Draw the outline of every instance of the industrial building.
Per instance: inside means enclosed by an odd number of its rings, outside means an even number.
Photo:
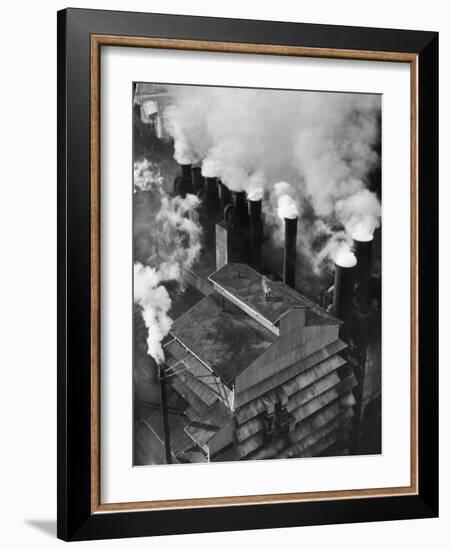
[[[165,363],[158,368],[158,388],[136,388],[137,420],[135,447],[136,463],[196,462],[310,457],[380,452],[381,398],[381,281],[375,271],[373,241],[355,242],[355,252],[358,263],[353,267],[335,266],[334,282],[314,302],[296,290],[297,217],[285,219],[283,264],[279,265],[265,250],[265,231],[261,200],[248,200],[244,193],[231,192],[216,178],[203,178],[199,167],[184,165],[175,179],[173,193],[182,196],[193,192],[201,198],[201,208],[191,214],[203,228],[204,247],[199,261],[184,273],[186,295],[164,345]]]
[[[153,134],[159,139],[163,141],[170,141],[170,136],[165,128],[163,121],[163,113],[168,101],[168,95],[165,86],[145,83],[134,83],[133,106],[134,112],[141,122],[139,126],[141,134],[141,138]]]

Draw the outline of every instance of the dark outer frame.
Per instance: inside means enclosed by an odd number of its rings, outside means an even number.
[[[67,9],[58,13],[58,537],[67,540],[77,540],[266,528],[433,517],[438,515],[438,136],[438,33],[428,32],[153,14],[76,9]],[[219,506],[207,505],[141,510],[125,505],[113,513],[95,505],[96,467],[92,460],[97,425],[91,411],[91,397],[99,382],[91,368],[92,361],[98,356],[98,345],[92,338],[92,318],[98,326],[98,318],[92,315],[92,294],[97,292],[97,277],[92,277],[92,266],[98,262],[97,249],[91,247],[93,224],[90,182],[98,178],[98,172],[91,170],[91,153],[98,148],[97,136],[91,132],[91,78],[92,35],[107,35],[119,45],[130,45],[130,36],[139,47],[139,38],[195,42],[199,49],[207,49],[200,42],[216,42],[242,46],[243,51],[264,46],[281,55],[285,47],[304,48],[303,54],[368,59],[412,60],[417,80],[417,112],[412,126],[416,128],[418,186],[411,205],[418,204],[412,231],[417,234],[419,246],[412,251],[418,262],[418,304],[413,300],[413,326],[417,326],[418,342],[417,410],[411,412],[417,414],[417,489],[414,494],[368,497],[346,494],[280,502],[276,500],[250,504],[228,503]]]

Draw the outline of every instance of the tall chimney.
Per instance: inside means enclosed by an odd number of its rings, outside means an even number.
[[[369,240],[360,240],[354,239],[354,250],[357,261],[356,272],[356,282],[358,283],[359,293],[361,297],[367,306],[369,303],[369,286],[372,266],[373,248],[373,237]]]
[[[201,166],[193,166],[191,170],[193,188],[194,194],[198,194],[202,189],[204,184],[204,179],[201,173]]]
[[[246,207],[245,200],[246,195],[245,192],[232,192],[232,202],[234,215],[233,217],[235,223],[244,225],[247,221],[248,212]]]
[[[246,204],[245,196],[245,192],[232,192],[232,203],[225,207],[223,219],[226,229],[228,237],[228,262],[249,262],[249,217]]]
[[[283,273],[283,282],[290,287],[295,288],[296,255],[297,226],[298,222],[298,217],[292,218],[284,218],[285,224],[285,239],[284,250]]]
[[[229,189],[223,183],[219,181],[218,188],[219,197],[220,201],[221,215],[223,218],[223,214],[225,209],[231,202],[231,193]]]
[[[220,211],[220,203],[218,194],[217,183],[217,178],[205,177],[204,191],[202,195],[203,203],[203,208],[204,212],[212,218],[216,218]]]
[[[346,323],[345,333],[347,333],[349,329],[352,316],[353,302],[353,293],[356,271],[356,263],[347,267],[335,263],[335,278],[334,285],[333,308],[333,312],[336,317]]]
[[[181,175],[175,177],[174,182],[174,193],[184,198],[188,192],[192,194],[194,190],[193,187],[191,171],[191,164],[181,164]]]
[[[250,262],[254,267],[260,267],[261,263],[261,251],[263,232],[263,225],[261,216],[262,208],[262,200],[248,200],[248,212],[250,220],[249,234]]]
[[[183,178],[191,179],[191,173],[192,165],[190,164],[182,164],[181,166],[181,170],[182,174],[181,174]]]
[[[204,180],[203,188],[199,191],[198,196],[202,202],[197,212],[198,216],[198,220],[203,230],[204,236],[203,235],[204,244],[207,249],[216,245],[216,231],[215,226],[220,217],[220,203],[217,190],[217,182],[216,178],[206,177]]]
[[[166,462],[169,465],[172,461],[171,451],[170,434],[170,430],[168,412],[168,405],[166,381],[165,365],[158,365],[158,370],[160,389],[160,393],[162,424],[163,431]]]

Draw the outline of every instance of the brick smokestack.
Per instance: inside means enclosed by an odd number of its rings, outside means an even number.
[[[297,216],[292,218],[284,218],[285,226],[284,260],[283,261],[283,282],[290,287],[295,288],[296,262],[296,252],[297,230],[298,220]]]
[[[261,215],[262,209],[262,200],[248,200],[249,228],[249,256],[251,265],[257,268],[261,266],[261,252],[263,233],[263,224]]]

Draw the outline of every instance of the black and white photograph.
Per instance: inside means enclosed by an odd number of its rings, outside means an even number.
[[[450,348],[445,341],[450,329],[449,186],[450,108],[450,87],[450,37],[446,5],[436,0],[411,7],[385,0],[369,6],[359,1],[271,2],[154,0],[150,3],[78,0],[71,8],[60,0],[41,3],[27,1],[3,5],[2,103],[3,159],[2,164],[2,364],[2,547],[8,550],[59,550],[63,542],[83,542],[82,550],[177,550],[284,549],[379,550],[397,545],[412,550],[447,547],[450,534],[450,431],[446,422],[450,414]]]
[[[133,150],[133,237],[133,466],[377,454],[381,453],[381,349],[382,243],[381,95],[293,90],[221,87],[134,82],[132,98]]]

